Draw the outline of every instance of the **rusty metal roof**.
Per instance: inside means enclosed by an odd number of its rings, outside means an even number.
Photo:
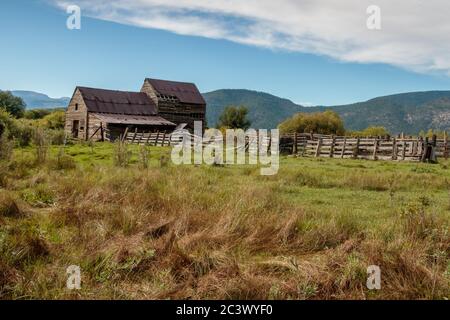
[[[157,114],[155,103],[144,93],[138,92],[134,92],[118,91],[101,89],[82,87],[76,87],[81,93],[85,102],[89,112],[109,113],[114,114],[139,115],[153,115]]]
[[[158,93],[165,95],[177,97],[181,103],[195,104],[202,105],[206,105],[205,101],[195,84],[191,83],[180,82],[146,78],[146,81],[148,81]]]
[[[112,114],[96,113],[91,114],[101,121],[105,123],[118,124],[141,125],[169,126],[175,127],[177,125],[159,116],[150,116],[134,115]]]

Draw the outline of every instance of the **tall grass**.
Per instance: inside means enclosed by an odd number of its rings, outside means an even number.
[[[79,164],[65,171],[39,166],[33,167],[12,181],[13,170],[7,171],[8,190],[0,200],[0,206],[5,214],[0,215],[0,297],[5,298],[72,298],[74,293],[65,289],[66,269],[71,264],[80,265],[82,273],[82,290],[77,293],[77,298],[216,299],[442,299],[450,296],[448,191],[442,187],[450,174],[448,170],[421,173],[413,171],[416,165],[352,162],[283,159],[279,176],[262,177],[248,167],[161,166],[160,159],[168,150],[151,149],[147,170],[142,170],[138,147],[109,146],[110,165],[101,161],[84,163],[86,154],[95,159],[97,150],[105,145],[94,145],[92,154],[88,146],[68,146],[67,151]],[[367,266],[380,265],[382,272],[382,291],[371,291],[366,288]],[[127,156],[127,166],[114,166],[111,158],[117,158],[118,147],[127,155],[136,149],[134,162]],[[433,178],[425,190],[421,180],[424,176]],[[356,171],[345,166],[359,166]]]

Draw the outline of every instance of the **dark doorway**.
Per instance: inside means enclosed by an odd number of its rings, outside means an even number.
[[[79,130],[79,120],[75,120],[73,121],[72,132],[72,137],[74,138],[78,138]]]

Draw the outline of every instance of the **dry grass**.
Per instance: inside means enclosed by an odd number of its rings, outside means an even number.
[[[431,172],[417,172],[417,165],[373,163],[357,161],[283,159],[280,173],[273,177],[260,177],[256,167],[176,167],[168,163],[161,165],[161,154],[152,148],[148,169],[142,171],[139,159],[125,168],[113,166],[114,148],[109,147],[111,164],[79,162],[77,166],[56,169],[51,165],[24,169],[20,163],[28,158],[8,164],[6,190],[0,193],[0,289],[1,298],[165,299],[441,299],[450,297],[450,249],[448,191],[445,186],[449,170],[426,165],[420,168]],[[65,289],[66,269],[71,264],[80,265],[82,273],[82,291],[76,292]],[[366,287],[366,268],[374,263],[382,269],[382,291],[369,291]],[[17,204],[20,199],[27,210],[27,215],[18,214],[24,210]],[[433,177],[431,181],[424,182],[424,177]]]

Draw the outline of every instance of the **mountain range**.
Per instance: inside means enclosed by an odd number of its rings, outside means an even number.
[[[43,109],[63,107],[65,108],[68,104],[71,99],[67,97],[57,98],[52,98],[45,94],[35,92],[31,91],[18,90],[10,92],[14,95],[22,98],[26,104],[28,109],[37,109],[41,108]]]
[[[208,104],[207,119],[209,125],[215,125],[220,114],[227,105],[245,105],[249,110],[249,118],[254,128],[274,128],[285,119],[298,112],[315,112],[327,110],[336,111],[344,121],[346,129],[355,130],[362,130],[370,126],[382,126],[395,135],[402,132],[406,134],[416,134],[424,129],[450,130],[450,91],[439,91],[417,92],[399,94],[375,98],[364,102],[338,106],[325,106],[307,107],[296,104],[289,100],[280,98],[266,93],[244,90],[219,90],[203,94]]]
[[[296,104],[290,100],[281,98],[267,93],[240,89],[224,89],[202,94],[208,104],[207,111],[207,119],[210,126],[215,125],[226,106],[233,105],[239,106],[244,104],[249,110],[249,117],[253,128],[276,128],[279,123],[298,112],[315,112],[327,110],[334,110],[341,116],[347,129],[354,130],[361,130],[369,126],[383,126],[394,134],[402,132],[406,134],[416,134],[420,131],[429,129],[450,130],[450,91],[433,91],[405,93],[375,98],[367,101],[347,105],[306,107]],[[55,99],[43,94],[30,91],[12,91],[13,94],[24,99],[29,109],[65,107],[71,99],[66,97]]]

